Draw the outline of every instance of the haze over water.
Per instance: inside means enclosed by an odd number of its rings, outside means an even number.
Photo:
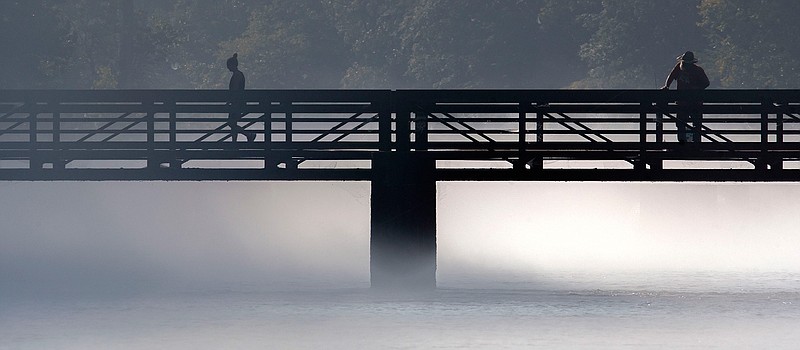
[[[307,349],[400,348],[607,348],[700,349],[793,348],[800,339],[800,266],[794,254],[800,246],[796,198],[800,188],[792,184],[610,184],[588,183],[439,183],[438,291],[411,295],[369,291],[369,184],[362,183],[0,183],[3,246],[0,250],[0,349],[166,348],[171,349],[266,348]]]
[[[796,349],[800,343],[800,215],[800,184],[767,184],[440,183],[438,189],[438,291],[421,294],[381,294],[369,290],[369,185],[365,183],[142,183],[0,182],[0,349],[532,349]],[[224,60],[238,52],[248,89],[638,88],[660,89],[678,55],[693,49],[716,89],[797,89],[799,1],[793,0],[594,1],[574,0],[480,1],[275,1],[49,0],[0,2],[0,30],[5,54],[0,56],[0,89],[226,89],[230,76]]]

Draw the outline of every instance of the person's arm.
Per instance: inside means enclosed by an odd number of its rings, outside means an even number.
[[[698,67],[699,69],[701,81],[700,82],[700,88],[703,89],[704,89],[710,86],[710,82],[709,79],[703,69]]]
[[[677,79],[677,75],[679,74],[680,67],[680,63],[678,63],[673,69],[668,76],[666,80],[665,84],[662,88],[662,90],[668,90],[672,82]]]

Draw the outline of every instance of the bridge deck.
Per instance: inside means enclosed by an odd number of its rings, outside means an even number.
[[[436,161],[435,180],[565,180],[640,181],[799,181],[800,171],[800,90],[711,90],[698,93],[671,91],[639,90],[254,90],[239,92],[201,90],[69,91],[0,90],[0,180],[371,180],[373,161],[378,154],[403,153]],[[676,141],[676,114],[683,109],[674,100],[703,99],[702,142],[683,146]],[[239,116],[237,125],[256,136],[254,142],[232,141],[230,115]]]

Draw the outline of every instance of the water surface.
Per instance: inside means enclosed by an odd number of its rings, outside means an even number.
[[[800,339],[800,273],[624,273],[552,272],[535,277],[456,275],[440,276],[440,288],[433,292],[406,294],[369,291],[365,281],[353,281],[349,284],[313,281],[265,285],[236,284],[186,291],[165,291],[112,296],[50,295],[4,297],[0,305],[0,349],[138,349],[149,348],[172,349],[415,349],[525,349],[536,348],[559,349],[750,349],[754,348],[795,349]]]

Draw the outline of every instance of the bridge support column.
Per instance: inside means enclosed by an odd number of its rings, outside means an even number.
[[[372,288],[387,289],[412,289],[417,290],[432,289],[436,288],[436,184],[434,176],[435,160],[416,154],[387,152],[376,156],[372,161],[373,176],[371,184],[371,233],[370,252],[371,284]]]

